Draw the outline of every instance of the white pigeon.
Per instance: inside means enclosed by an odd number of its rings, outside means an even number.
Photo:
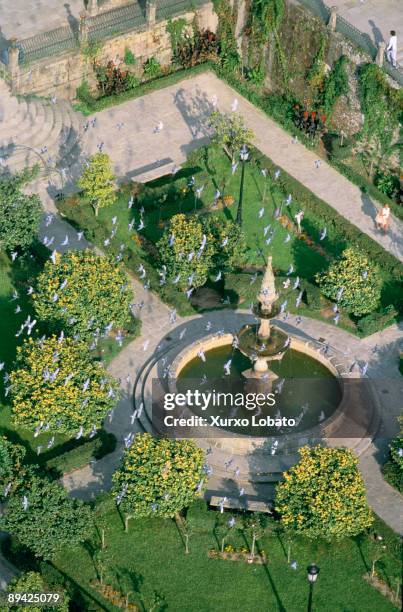
[[[236,112],[236,111],[238,107],[238,99],[236,98],[235,97],[231,105],[231,110],[232,112]]]
[[[231,367],[232,359],[230,359],[224,364],[223,368],[224,368],[225,375],[230,375],[231,369]]]
[[[327,232],[327,228],[325,227],[320,234],[319,239],[320,241],[324,240],[324,239],[326,236]]]

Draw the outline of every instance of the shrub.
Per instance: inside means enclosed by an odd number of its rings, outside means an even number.
[[[358,330],[363,336],[367,336],[386,328],[394,322],[398,316],[398,312],[393,305],[389,305],[381,311],[372,313],[362,318],[358,322]]]
[[[102,94],[107,96],[121,93],[133,87],[131,78],[133,75],[127,70],[122,70],[120,67],[115,65],[113,61],[109,61],[107,65],[105,66],[99,64],[95,64],[94,68],[98,84],[98,87]]]
[[[277,511],[280,515],[282,524],[286,527],[313,539],[320,537],[327,539],[355,536],[368,528],[373,522],[373,516],[366,502],[365,487],[363,479],[358,469],[358,460],[351,450],[343,448],[311,447],[306,446],[299,449],[301,457],[299,462],[284,474],[284,481],[277,485],[275,505]]]
[[[213,259],[214,265],[218,268],[235,268],[242,263],[244,254],[246,249],[246,238],[244,232],[238,224],[230,220],[214,215],[209,215],[202,221],[205,229],[206,235],[212,236],[214,243],[214,252]]]
[[[144,64],[143,67],[143,77],[147,80],[151,80],[157,78],[161,73],[161,66],[157,59],[151,56]]]
[[[124,61],[126,65],[136,65],[137,61],[132,51],[127,47],[126,46],[124,53]]]
[[[76,95],[77,99],[78,99],[86,104],[87,104],[91,105],[95,100],[95,99],[89,87],[89,85],[87,81],[82,81],[82,83],[77,87],[76,91]]]
[[[69,598],[64,590],[59,588],[50,590],[46,584],[41,574],[33,571],[28,571],[28,572],[13,578],[7,586],[7,593],[13,594],[18,593],[32,593],[36,594],[53,592],[58,592],[60,595],[60,601],[56,607],[50,606],[45,607],[41,604],[37,606],[30,604],[29,607],[30,612],[45,612],[56,609],[60,612],[69,612]],[[23,605],[20,606],[14,605],[2,607],[3,612],[25,612],[27,606]]]
[[[316,280],[325,296],[338,303],[356,316],[364,315],[376,309],[380,301],[382,281],[378,266],[372,263],[362,251],[352,247],[344,250],[341,257],[332,264],[327,271],[316,275]]]
[[[10,442],[4,437],[0,437],[0,501],[3,501],[8,495],[12,495],[24,482],[27,475],[27,469],[23,464],[26,452],[23,446]]]
[[[61,454],[54,458],[46,461],[46,468],[60,476],[64,474],[80,468],[90,463],[92,459],[98,460],[115,450],[116,446],[116,438],[112,433],[108,433],[103,428],[98,435],[92,439],[71,450]]]
[[[383,467],[383,472],[386,480],[394,487],[401,492],[403,492],[403,439],[402,434],[393,439],[389,446],[389,459]]]
[[[399,179],[397,175],[391,173],[385,172],[379,169],[375,175],[374,181],[376,186],[379,190],[390,198],[396,198],[396,197],[400,190],[400,184]]]
[[[304,294],[304,300],[309,307],[313,310],[320,310],[323,306],[323,297],[321,291],[317,286],[307,282],[304,286],[305,293]]]
[[[215,134],[214,139],[226,152],[233,162],[243,145],[250,145],[254,138],[254,134],[246,125],[242,116],[236,113],[222,113],[218,111],[214,111],[209,118],[209,124]]]

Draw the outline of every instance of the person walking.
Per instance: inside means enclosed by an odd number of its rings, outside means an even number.
[[[390,38],[388,44],[386,48],[387,59],[392,65],[395,69],[397,66],[397,40],[396,31],[392,30],[390,32]]]
[[[389,225],[390,219],[390,208],[388,204],[385,204],[382,208],[377,214],[375,220],[377,227],[379,230],[383,230],[385,234],[387,230]]]

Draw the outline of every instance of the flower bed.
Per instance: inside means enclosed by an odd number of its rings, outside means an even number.
[[[242,550],[238,551],[234,549],[230,551],[225,549],[224,552],[218,551],[214,549],[208,550],[208,556],[213,559],[219,559],[235,561],[241,561],[245,562],[249,564],[267,564],[267,558],[263,552],[255,554],[252,558],[250,551],[246,550]]]

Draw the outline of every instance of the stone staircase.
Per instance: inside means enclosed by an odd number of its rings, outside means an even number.
[[[0,172],[15,172],[39,162],[41,174],[49,175],[57,168],[70,167],[79,154],[79,141],[81,133],[81,123],[79,117],[68,102],[62,100],[54,102],[39,98],[17,98],[12,95],[6,83],[0,79],[0,155],[1,161]]]

